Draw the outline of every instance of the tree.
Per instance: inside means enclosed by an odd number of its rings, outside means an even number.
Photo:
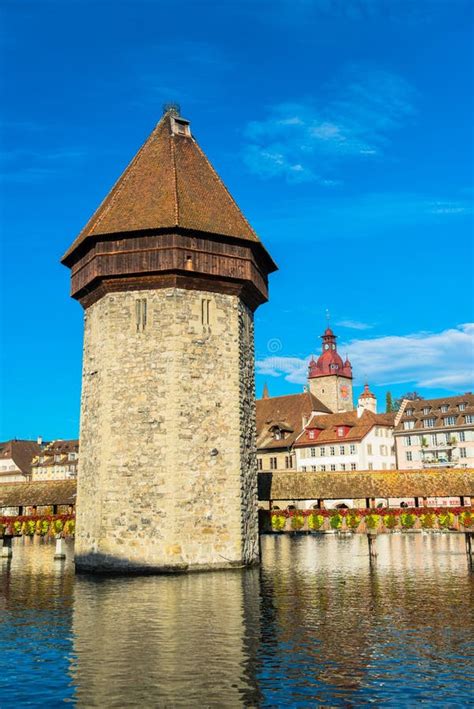
[[[388,391],[386,394],[386,413],[390,413],[394,410],[393,405],[394,407],[391,392]]]
[[[417,392],[413,391],[414,392],[408,392],[401,396],[397,398],[393,404],[392,409],[394,411],[398,411],[403,401],[403,400],[407,399],[413,401],[418,400],[422,400],[425,398]]]

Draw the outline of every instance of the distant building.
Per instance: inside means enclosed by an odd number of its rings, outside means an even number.
[[[58,480],[73,479],[77,478],[77,472],[79,452],[79,440],[55,440],[47,445],[32,461],[32,481]]]
[[[474,395],[470,392],[462,395],[435,399],[404,400],[396,417],[395,436],[397,467],[401,469],[433,468],[440,467],[474,467]]]
[[[259,471],[284,470],[296,470],[296,456],[292,446],[310,419],[331,413],[331,411],[312,394],[308,391],[298,394],[270,398],[265,386],[264,397],[256,402],[257,418],[257,462]]]
[[[376,414],[376,399],[366,384],[364,390],[359,398],[357,410],[320,416],[312,417],[294,443],[297,469],[304,472],[310,472],[370,470],[384,470],[395,469],[396,463],[393,433],[395,414]]]
[[[353,407],[352,378],[352,367],[348,357],[344,362],[337,351],[336,336],[329,326],[322,336],[322,352],[317,360],[311,359],[309,364],[308,383],[310,392],[334,413],[345,411],[352,411]]]
[[[23,482],[31,480],[32,459],[41,452],[41,438],[36,441],[26,440],[18,440],[14,439],[6,442],[0,443],[0,483]]]

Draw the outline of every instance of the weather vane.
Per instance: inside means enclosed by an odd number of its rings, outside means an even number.
[[[330,318],[330,314],[329,309],[326,309],[326,319],[329,326]]]

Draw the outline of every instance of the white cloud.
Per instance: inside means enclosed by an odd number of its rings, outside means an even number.
[[[364,330],[371,329],[373,325],[366,323],[353,320],[348,319],[342,320],[337,322],[336,325],[350,329],[360,330]]]
[[[334,166],[336,162],[350,158],[371,159],[375,156],[383,154],[390,141],[391,134],[406,123],[415,113],[413,102],[415,91],[402,77],[382,71],[364,71],[356,67],[350,67],[342,78],[329,87],[320,105],[304,103],[283,103],[272,107],[266,120],[248,122],[245,132],[247,143],[244,149],[244,161],[251,171],[263,177],[283,176],[293,181],[295,172],[299,172],[299,179],[314,180],[327,185],[333,184],[334,180],[318,173],[324,156],[324,165]]]
[[[365,379],[374,385],[383,386],[407,383],[413,384],[420,388],[438,388],[456,391],[461,391],[474,387],[474,323],[467,323],[438,333],[420,332],[404,336],[388,336],[362,340],[354,339],[340,345],[339,350],[343,352],[347,350],[352,364],[356,384],[362,384]],[[257,373],[268,376],[282,376],[289,382],[301,384],[305,383],[310,355],[304,359],[282,356],[265,358],[256,362]]]

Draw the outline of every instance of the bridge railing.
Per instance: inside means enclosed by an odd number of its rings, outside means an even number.
[[[359,509],[259,510],[260,532],[315,532],[342,531],[360,533],[387,533],[395,531],[422,530],[439,530],[463,532],[474,531],[474,511],[472,507],[452,508],[403,508],[399,509],[389,508]]]

